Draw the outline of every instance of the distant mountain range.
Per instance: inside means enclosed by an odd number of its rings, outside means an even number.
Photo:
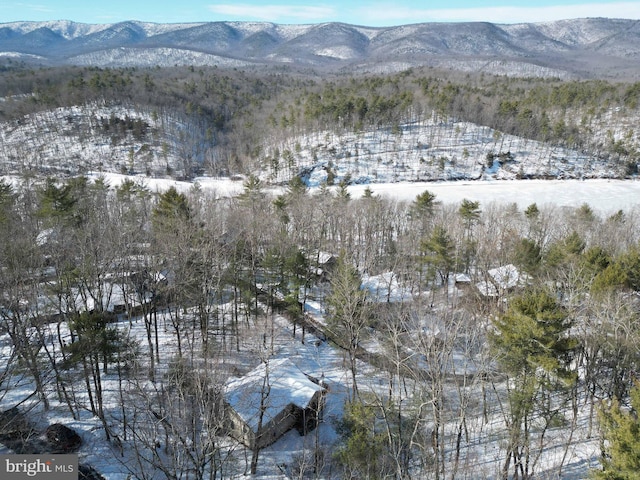
[[[482,22],[470,23],[425,23],[379,28],[333,23],[306,25],[280,25],[271,23],[221,22],[174,24],[159,24],[134,21],[99,25],[62,21],[40,22],[17,22],[0,24],[0,56],[48,65],[72,64],[105,67],[128,66],[169,66],[180,65],[236,67],[279,65],[337,71],[374,72],[395,71],[418,66],[429,66],[469,71],[524,76],[557,76],[565,78],[605,78],[640,79],[640,20],[589,18],[550,22],[506,25]]]

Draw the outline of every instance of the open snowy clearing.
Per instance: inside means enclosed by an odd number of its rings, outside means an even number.
[[[591,179],[589,180],[505,180],[385,183],[348,186],[348,191],[354,197],[360,197],[368,187],[376,195],[401,201],[411,202],[421,193],[428,190],[436,195],[436,199],[446,204],[456,204],[465,199],[479,202],[483,205],[492,203],[507,204],[515,204],[521,209],[535,203],[539,206],[578,207],[586,203],[595,211],[606,215],[620,210],[629,211],[640,206],[640,180],[626,180]],[[118,186],[126,179],[138,181],[145,185],[152,191],[163,191],[173,186],[178,190],[186,193],[196,186],[204,192],[208,192],[216,197],[232,197],[242,192],[244,182],[221,178],[201,177],[192,182],[184,182],[167,179],[153,179],[115,174],[100,174],[92,174],[93,178],[104,177],[112,187]],[[283,189],[278,187],[268,189],[275,194],[281,193]],[[319,189],[313,186],[309,192],[313,194]]]
[[[402,184],[378,184],[369,186],[374,194],[406,201],[413,201],[417,195],[427,190],[435,194],[437,199],[444,203],[458,203],[464,199],[478,201],[482,204],[496,203],[509,204],[516,203],[521,210],[534,202],[539,206],[578,207],[586,203],[594,210],[606,214],[621,210],[627,211],[636,208],[640,205],[640,182],[631,180],[616,180],[595,179],[591,180],[514,180],[463,182],[426,182]],[[351,186],[349,190],[356,197],[368,187],[363,185]]]

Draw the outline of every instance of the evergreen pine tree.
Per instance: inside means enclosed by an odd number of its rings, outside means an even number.
[[[549,409],[551,394],[574,382],[576,376],[568,367],[576,342],[568,334],[571,323],[566,313],[551,294],[545,291],[531,290],[512,299],[508,311],[494,321],[495,330],[489,337],[492,349],[503,371],[508,377],[508,395],[509,411],[506,421],[509,432],[506,456],[502,472],[503,478],[508,478],[509,465],[513,461],[515,475],[528,478],[532,475],[531,456],[532,435],[531,427],[534,416],[545,418],[548,425],[555,413]]]
[[[594,471],[593,478],[600,480],[640,480],[640,420],[637,415],[640,410],[640,385],[636,384],[630,393],[631,409],[624,409],[616,398],[609,405],[602,407],[599,412],[599,418],[605,443],[603,449],[603,469]]]

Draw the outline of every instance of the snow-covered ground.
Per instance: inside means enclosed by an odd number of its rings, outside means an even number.
[[[640,204],[640,181],[632,180],[616,180],[595,179],[591,180],[525,180],[458,182],[429,182],[367,185],[375,195],[379,195],[400,200],[413,201],[418,194],[428,190],[436,195],[436,199],[444,203],[458,203],[464,199],[479,201],[483,205],[492,203],[515,204],[521,209],[535,203],[539,206],[578,207],[586,203],[595,211],[607,214],[620,210],[627,211],[637,208]],[[367,189],[366,185],[358,185],[348,188],[354,197],[360,195]]]
[[[397,200],[410,202],[426,190],[436,194],[436,200],[446,204],[458,204],[464,199],[479,201],[483,205],[494,203],[501,204],[516,204],[521,210],[535,202],[539,207],[549,206],[564,207],[579,207],[586,203],[595,211],[606,215],[620,210],[630,211],[640,207],[640,180],[623,180],[592,179],[588,180],[502,180],[468,181],[405,182],[350,185],[347,190],[354,199],[363,195],[366,189],[370,189],[374,195]],[[137,181],[145,185],[153,192],[161,192],[171,187],[185,193],[196,187],[217,197],[231,197],[243,192],[243,181],[224,178],[200,177],[191,182],[113,174],[96,173],[89,176],[93,178],[103,177],[113,188],[119,185],[126,179]],[[283,187],[270,187],[265,190],[277,195],[283,191]],[[309,195],[315,194],[320,187],[310,187]],[[12,181],[18,181],[14,176]]]
[[[264,139],[257,174],[268,184],[284,184],[299,174],[311,188],[331,179],[335,184],[345,179],[352,184],[369,184],[432,181],[514,180],[523,178],[568,179],[617,178],[624,174],[625,164],[596,154],[556,146],[500,132],[488,127],[467,122],[441,118],[434,115],[412,123],[357,132],[318,131],[305,134]],[[200,163],[204,172],[217,157],[216,146],[206,142],[203,133],[180,118],[164,116],[132,106],[125,107],[92,104],[55,109],[31,114],[14,121],[0,122],[0,174],[76,175],[91,172],[144,174],[149,177],[189,176],[184,170]],[[595,144],[604,145],[621,141],[631,151],[639,149],[640,139],[634,128],[634,118],[629,112],[613,109],[587,125]],[[145,127],[143,133],[131,126],[124,128],[125,120]]]
[[[357,184],[460,180],[504,180],[538,178],[547,179],[553,178],[560,179],[611,178],[620,176],[622,165],[590,153],[551,145],[542,142],[503,133],[488,127],[462,121],[443,120],[435,116],[421,121],[400,125],[393,129],[385,128],[359,132],[315,132],[268,143],[262,169],[262,177],[273,182],[285,182],[294,175],[300,175],[312,187],[331,180],[336,183],[345,180]],[[626,123],[629,119],[619,112],[611,111],[591,127],[593,140],[603,144],[611,140],[620,141],[633,128]],[[626,141],[637,144],[639,140],[632,135]],[[603,132],[609,127],[609,139]]]
[[[342,409],[349,386],[348,371],[340,351],[327,343],[318,341],[313,335],[307,334],[303,344],[300,327],[294,337],[290,323],[282,317],[274,317],[276,323],[273,352],[269,354],[272,360],[287,359],[309,375],[323,379],[330,391],[324,411],[325,422],[321,424],[317,433],[302,438],[294,429],[262,452],[258,478],[285,478],[275,472],[280,472],[283,465],[291,464],[293,457],[313,448],[317,438],[322,445],[332,445],[336,440],[335,421],[342,417]],[[56,396],[52,378],[47,388],[52,399],[50,412],[44,412],[33,396],[33,383],[24,376],[16,376],[0,393],[0,411],[16,405],[25,410],[35,405],[34,409],[29,412],[29,418],[37,428],[43,429],[52,423],[62,423],[77,431],[83,439],[83,445],[78,453],[80,463],[91,465],[109,480],[124,480],[134,478],[131,472],[137,468],[134,452],[125,444],[121,453],[116,445],[106,442],[100,420],[85,409],[80,409],[78,419],[73,419],[64,403],[53,400]],[[112,370],[112,374],[103,378],[103,389],[105,393],[105,407],[108,423],[121,424],[121,409],[126,408],[133,417],[135,409],[131,404],[124,404],[118,392],[118,380]],[[167,352],[176,352],[176,340],[170,320],[164,315],[160,315],[159,339],[163,352],[160,363],[156,365],[160,377],[171,368],[169,362],[175,358]],[[146,357],[146,331],[142,317],[118,323],[118,328],[129,338],[140,343],[142,363]],[[231,455],[226,468],[231,475],[225,478],[245,478],[244,471],[248,469],[246,461],[252,454],[234,442],[230,449]],[[10,340],[7,335],[0,335],[0,358],[8,358],[10,351]],[[46,331],[52,344],[58,341],[53,323]],[[88,401],[79,380],[76,393],[78,399],[84,399],[88,408]],[[138,380],[126,381],[126,388],[136,390]],[[145,478],[163,479],[162,474],[159,470],[156,476],[151,475]],[[64,324],[62,330],[64,339],[68,339],[68,332]],[[0,454],[10,452],[0,444]]]
[[[454,205],[465,199],[480,201],[481,206],[492,203],[515,204],[522,209],[535,202],[538,206],[577,207],[586,203],[594,210],[607,214],[620,210],[637,211],[640,203],[640,182],[636,180],[608,180],[607,166],[602,162],[573,151],[557,149],[529,140],[499,134],[487,128],[460,122],[426,122],[418,125],[404,126],[401,135],[388,132],[369,132],[343,135],[319,134],[279,145],[279,153],[291,152],[296,162],[292,167],[280,158],[278,168],[268,161],[261,174],[269,190],[277,195],[284,187],[269,187],[269,182],[283,184],[303,169],[312,196],[332,170],[337,182],[349,175],[354,182],[347,190],[356,198],[369,188],[377,195],[408,202],[427,189],[435,194],[437,201]],[[33,123],[41,129],[37,135],[22,123],[0,126],[0,158],[7,178],[13,182],[22,181],[12,167],[21,168],[26,155],[35,151],[30,167],[47,169],[56,156],[68,160],[49,171],[69,170],[73,173],[86,173],[92,178],[104,177],[113,188],[127,179],[144,183],[153,193],[173,186],[184,193],[196,188],[218,197],[235,196],[243,190],[242,181],[225,178],[200,177],[191,182],[141,175],[126,175],[118,173],[133,163],[135,170],[163,171],[168,160],[162,157],[161,140],[157,137],[149,148],[134,143],[110,144],[105,136],[96,134],[93,141],[79,141],[80,134],[91,136],[91,121],[82,124],[85,115],[90,115],[94,122],[110,113],[99,110],[92,112],[81,110],[58,111],[36,117]],[[343,403],[349,388],[348,368],[341,352],[328,344],[309,341],[302,343],[299,330],[294,340],[289,325],[280,318],[277,357],[293,359],[305,372],[324,377],[331,389],[324,421],[319,430],[319,440],[329,446],[336,440],[335,420],[341,417]],[[110,480],[129,479],[126,466],[131,457],[121,456],[103,440],[100,422],[83,410],[79,420],[70,420],[63,405],[54,405],[53,411],[38,418],[41,424],[61,422],[79,430],[87,442],[80,453],[82,461],[93,465]],[[573,479],[584,478],[589,467],[597,465],[598,440],[584,438],[586,429],[578,430],[571,443],[566,442],[566,429],[550,431],[549,445],[540,461],[540,472],[550,471],[567,446],[566,469],[561,478]],[[497,413],[488,424],[470,419],[471,444],[466,448],[464,460],[470,472],[466,478],[495,478],[501,459],[501,436],[495,433],[500,419]],[[314,441],[291,432],[263,452],[259,470],[262,478],[285,478],[282,468]],[[386,387],[384,376],[366,364],[361,364],[362,387],[372,391]],[[33,392],[31,384],[23,383],[12,387],[0,401],[2,407],[13,405]],[[130,334],[144,345],[146,340],[143,322],[138,318],[131,325]],[[486,165],[487,153],[508,153],[513,158],[503,164]],[[115,413],[120,406],[115,381],[106,381]],[[518,180],[514,178],[522,176],[547,175],[574,179],[557,180]],[[153,128],[156,124],[151,116],[140,116],[131,111],[121,111],[118,115],[145,119]],[[169,329],[162,331],[162,343],[169,348],[174,341]],[[0,337],[0,353],[7,354],[8,339]],[[367,288],[376,292],[375,279],[367,278]],[[583,409],[578,423],[586,422],[587,409]],[[387,279],[397,293],[402,291],[391,278]],[[243,469],[241,465],[235,473],[239,479]],[[168,162],[177,165],[176,157]]]
[[[323,420],[317,432],[301,437],[294,429],[261,452],[257,475],[247,475],[249,452],[234,442],[229,444],[229,455],[224,478],[237,478],[283,479],[292,478],[296,462],[304,455],[312,455],[317,442],[331,453],[338,438],[337,423],[342,416],[344,403],[348,397],[351,386],[349,366],[344,353],[332,344],[320,341],[312,335],[306,334],[303,344],[300,327],[294,337],[291,324],[284,317],[275,316],[274,345],[271,360],[288,359],[304,372],[323,380],[328,386],[329,391]],[[80,410],[78,419],[72,419],[65,404],[55,400],[53,381],[49,385],[52,409],[44,413],[39,405],[30,412],[30,417],[40,429],[51,423],[60,422],[78,431],[85,442],[79,452],[80,463],[91,465],[109,480],[128,480],[137,467],[135,453],[125,441],[122,449],[105,441],[101,422],[86,410]],[[487,417],[480,413],[479,401],[480,391],[476,384],[475,398],[476,408],[471,408],[466,425],[467,435],[462,452],[458,478],[475,479],[497,478],[503,456],[503,421],[497,401],[492,400]],[[557,478],[557,466],[562,462],[565,467],[561,479],[576,479],[586,478],[588,469],[598,466],[599,444],[597,435],[587,438],[589,408],[583,408],[577,421],[578,426],[569,442],[567,428],[553,428],[548,433],[538,466],[539,478]],[[127,409],[132,419],[137,409],[131,404],[118,393],[118,381],[113,372],[103,380],[108,422],[119,425],[122,408]],[[389,375],[363,362],[359,362],[359,387],[362,392],[370,392],[382,398],[389,389]],[[156,365],[159,372],[168,372],[173,357],[166,352],[176,352],[176,340],[170,320],[161,315],[159,334],[163,352],[162,362]],[[23,377],[5,391],[0,401],[2,409],[15,405],[31,396],[33,389],[32,383]],[[137,340],[141,348],[141,359],[146,358],[146,333],[143,320],[139,318],[122,322],[117,325],[129,338]],[[452,358],[460,372],[473,372],[473,359],[458,351]],[[444,396],[455,405],[458,394],[454,385],[448,385]],[[7,356],[9,349],[8,338],[0,335],[0,354]],[[138,380],[125,380],[125,388],[139,389]],[[454,458],[453,443],[447,442],[447,461]],[[161,480],[166,477],[158,471],[144,478]],[[57,333],[53,324],[48,338],[55,342]],[[81,400],[84,396],[79,378],[76,394]],[[374,337],[367,342],[369,349],[378,348]],[[375,278],[367,278],[367,287],[375,289]],[[20,407],[27,408],[35,402],[32,398]],[[268,328],[255,325],[253,329]],[[450,414],[455,412],[455,407],[451,406]],[[67,335],[63,325],[63,338]],[[0,446],[0,453],[6,453]]]

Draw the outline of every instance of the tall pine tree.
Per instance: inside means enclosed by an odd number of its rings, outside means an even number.
[[[629,409],[622,408],[618,400],[614,399],[610,405],[602,407],[599,412],[599,416],[604,443],[603,448],[603,470],[593,471],[593,478],[600,480],[640,480],[640,420],[637,415],[640,410],[640,384],[637,383],[630,393],[631,404]]]

